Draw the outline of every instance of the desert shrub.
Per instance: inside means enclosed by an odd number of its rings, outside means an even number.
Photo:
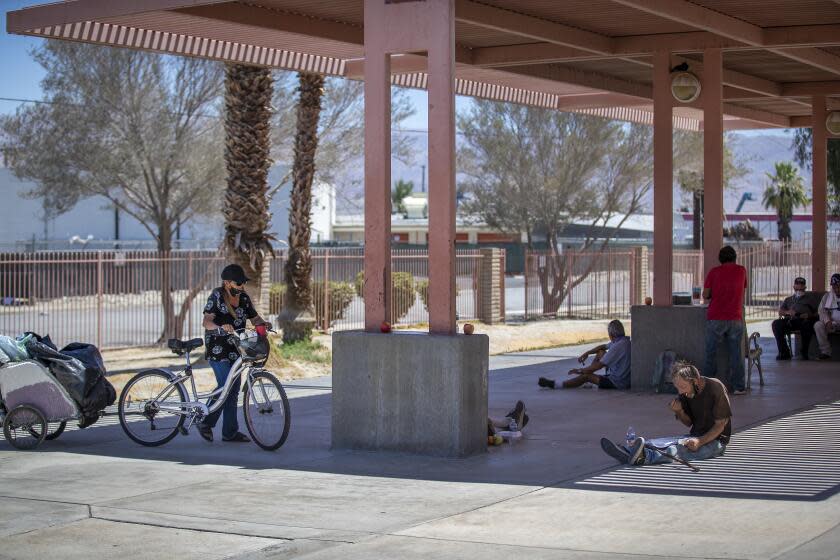
[[[424,306],[428,312],[428,294],[429,280],[417,280],[415,283],[415,287],[418,295],[419,295]],[[456,282],[455,289],[455,293],[456,297],[460,293]]]
[[[392,323],[396,323],[406,315],[415,302],[415,285],[413,276],[408,272],[393,272],[391,276],[392,282],[392,294],[391,307]],[[363,299],[364,281],[364,271],[358,273],[355,279],[354,286],[356,292],[359,297]]]
[[[355,291],[353,285],[347,282],[334,282],[329,282],[329,324],[331,325],[337,320],[344,318],[344,314],[354,298]],[[282,309],[285,302],[286,290],[286,285],[281,283],[275,283],[270,286],[269,293],[269,314],[278,314]],[[324,320],[324,309],[323,303],[324,281],[317,281],[312,284],[312,291],[315,302],[314,309],[316,320],[316,327],[322,327]]]

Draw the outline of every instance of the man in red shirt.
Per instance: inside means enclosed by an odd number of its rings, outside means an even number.
[[[720,266],[712,268],[708,273],[705,280],[703,295],[709,302],[705,338],[705,363],[704,376],[709,377],[716,377],[716,356],[719,342],[724,341],[728,347],[730,362],[730,389],[734,395],[745,394],[745,373],[741,349],[743,345],[744,326],[743,321],[743,307],[745,290],[747,286],[747,272],[743,266],[736,264],[736,251],[730,246],[724,246],[719,253]]]

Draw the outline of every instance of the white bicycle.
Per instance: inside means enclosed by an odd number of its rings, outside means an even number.
[[[243,376],[242,401],[246,426],[254,442],[262,448],[271,451],[278,449],[287,439],[290,428],[290,406],[284,389],[277,377],[263,367],[269,353],[269,342],[266,336],[260,335],[255,331],[242,329],[231,335],[241,355],[233,364],[224,386],[208,393],[199,393],[196,388],[189,353],[203,345],[203,340],[199,338],[184,341],[176,339],[168,340],[168,346],[176,355],[186,355],[186,368],[178,373],[165,368],[150,369],[139,372],[126,385],[119,399],[118,412],[121,426],[130,439],[144,446],[158,446],[167,443],[179,433],[187,436],[189,428],[223,406],[234,385]],[[185,387],[189,380],[191,393]]]

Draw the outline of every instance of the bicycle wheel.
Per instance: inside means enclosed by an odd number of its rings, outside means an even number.
[[[5,439],[14,447],[21,450],[30,450],[35,448],[43,442],[47,427],[46,419],[40,411],[30,405],[19,405],[9,412],[5,418],[3,428]]]
[[[287,396],[279,380],[271,372],[260,370],[252,375],[253,383],[246,380],[243,403],[246,426],[255,443],[269,452],[278,449],[287,439],[290,427],[290,408]]]
[[[64,431],[66,427],[66,421],[62,421],[57,424],[53,423],[48,424],[47,428],[47,432],[44,439],[50,441],[58,438]],[[33,437],[40,437],[34,427],[29,431]],[[53,430],[53,425],[55,427]]]
[[[185,422],[184,415],[166,410],[161,410],[162,406],[176,407],[187,400],[186,392],[181,384],[169,386],[173,377],[168,373],[161,370],[146,370],[135,375],[125,387],[119,399],[118,412],[120,423],[127,436],[134,441],[145,446],[158,446],[166,443],[175,437]]]

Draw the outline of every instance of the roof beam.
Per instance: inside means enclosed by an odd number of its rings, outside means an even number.
[[[488,68],[498,68],[512,66],[565,62],[613,58],[613,55],[599,54],[576,48],[545,42],[539,42],[504,46],[472,48],[473,65]]]
[[[455,13],[456,21],[508,33],[536,41],[541,41],[576,48],[597,54],[613,54],[612,38],[606,36],[586,31],[569,26],[466,0],[455,0]]]
[[[178,12],[196,17],[223,22],[227,22],[255,28],[279,31],[345,43],[360,45],[364,45],[364,35],[362,27],[329,21],[247,5],[239,5],[234,10],[222,5],[203,6],[179,9]]]
[[[763,32],[762,28],[743,21],[683,0],[612,0],[615,2],[654,15],[700,29],[714,33],[721,36],[754,45],[763,45]]]
[[[835,96],[840,95],[840,81],[828,81],[826,82],[794,82],[781,84],[782,88],[782,94],[786,96],[800,96],[823,95]]]
[[[768,48],[763,28],[683,0],[611,0],[614,2],[640,10],[650,14],[684,24],[757,47],[765,48],[781,56],[833,73],[840,74],[840,58],[824,51],[810,47],[793,49]]]
[[[8,12],[6,20],[8,33],[22,33],[36,29],[52,26],[68,24],[114,17],[119,17],[154,11],[223,3],[230,0],[124,0],[120,1],[106,0],[75,0],[58,3],[36,6]]]

